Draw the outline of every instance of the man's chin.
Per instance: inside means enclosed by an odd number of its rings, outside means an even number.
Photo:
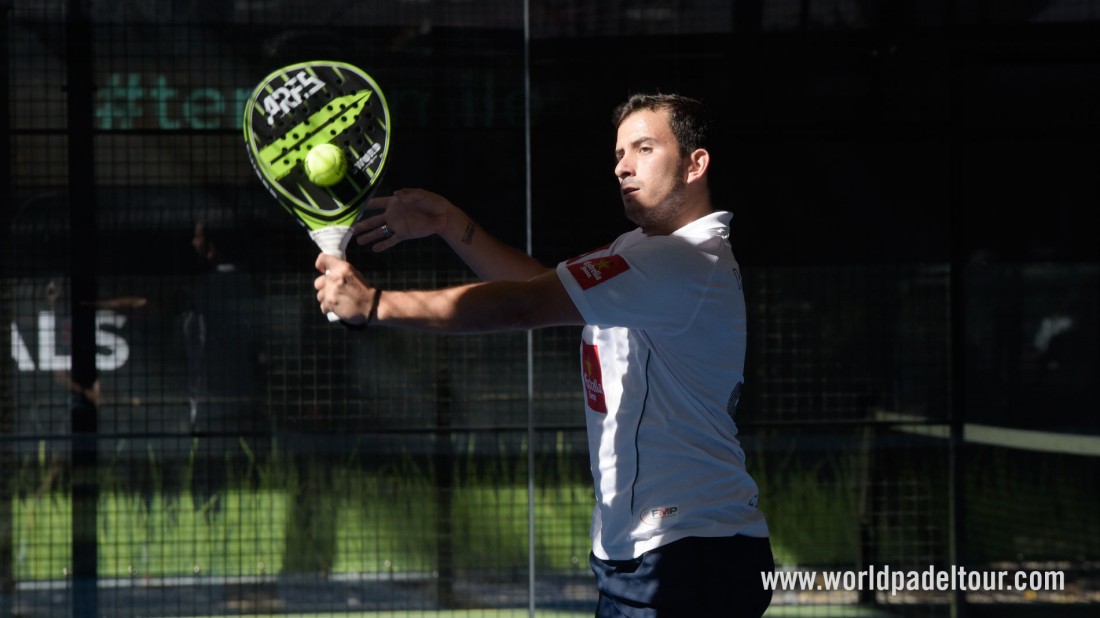
[[[623,201],[624,205],[624,213],[626,218],[637,225],[641,225],[646,219],[647,210],[629,197],[624,197]]]

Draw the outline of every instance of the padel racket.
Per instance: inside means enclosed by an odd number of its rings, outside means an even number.
[[[387,103],[379,86],[368,74],[349,64],[331,61],[315,61],[295,64],[274,71],[257,86],[244,109],[243,130],[250,161],[264,185],[280,204],[303,225],[322,252],[343,258],[351,236],[351,227],[362,214],[365,205],[379,185],[389,152],[390,118]],[[311,149],[329,143],[340,149],[346,162],[346,171],[340,180],[322,185],[311,182],[303,163]],[[329,320],[337,321],[335,314],[329,313]]]

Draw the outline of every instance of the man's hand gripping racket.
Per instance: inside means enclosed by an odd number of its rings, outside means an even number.
[[[251,162],[262,182],[283,207],[303,225],[322,252],[343,259],[349,242],[353,235],[352,226],[362,215],[366,204],[379,185],[389,153],[390,114],[382,91],[371,77],[356,67],[341,62],[315,61],[287,66],[272,73],[259,84],[245,106],[243,122],[244,137]],[[328,313],[329,321],[340,320],[334,313]],[[383,226],[382,235],[388,236],[389,230]]]

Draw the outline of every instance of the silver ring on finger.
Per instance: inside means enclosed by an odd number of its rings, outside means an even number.
[[[394,232],[389,228],[387,224],[383,224],[379,229],[383,239],[387,239],[394,235]]]

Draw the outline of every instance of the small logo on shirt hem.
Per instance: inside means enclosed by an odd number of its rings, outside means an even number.
[[[660,506],[650,508],[643,511],[640,518],[642,522],[652,526],[660,526],[666,519],[678,516],[679,506]]]

